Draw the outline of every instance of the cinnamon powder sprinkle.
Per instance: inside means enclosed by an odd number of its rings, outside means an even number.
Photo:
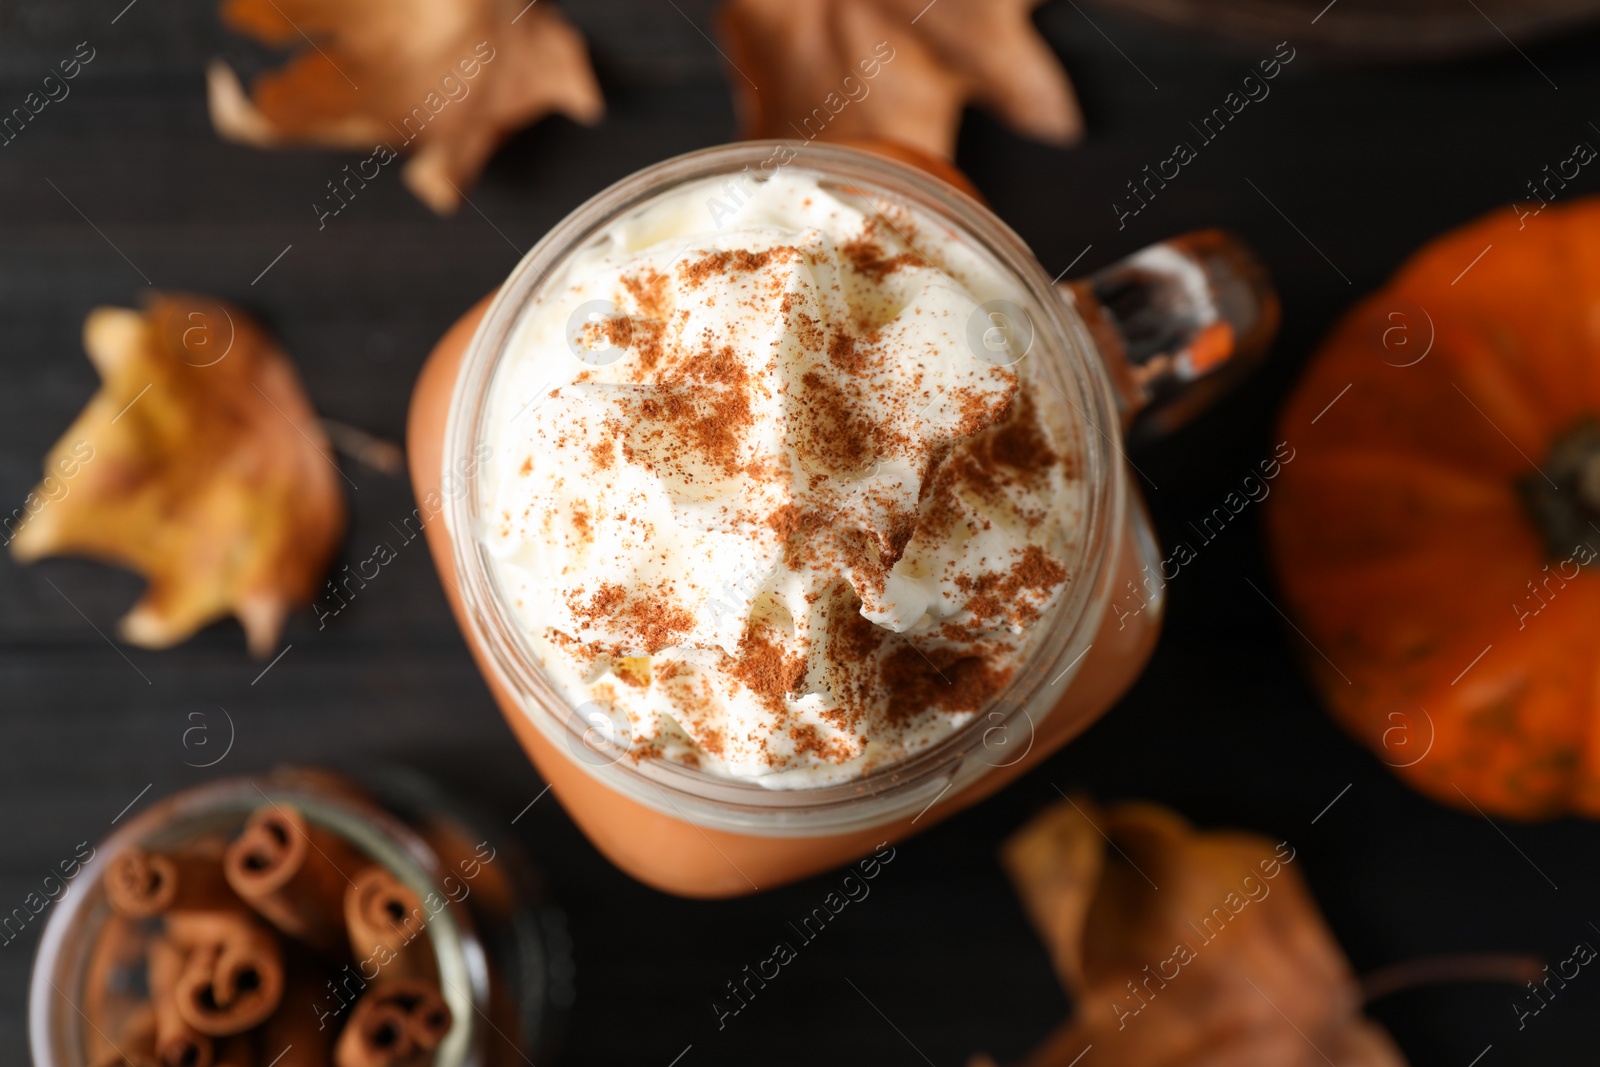
[[[1018,599],[1018,594],[1026,591],[1040,594],[1040,600],[1068,579],[1066,568],[1050,557],[1038,545],[1029,545],[1009,570],[1004,572],[983,572],[976,576],[959,576],[956,580],[957,587],[969,595],[964,608],[979,618],[1008,618],[1016,625],[1026,625],[1038,620],[1040,612],[1037,608]]]
[[[906,640],[884,658],[880,672],[881,683],[891,694],[888,707],[888,718],[892,723],[903,724],[931,709],[952,713],[977,711],[1005,686],[1014,672],[1013,666],[997,667],[980,655],[965,654],[949,648],[937,648],[924,652]]]
[[[604,621],[623,628],[638,645],[638,649],[613,649],[608,651],[624,654],[639,650],[648,655],[653,655],[676,644],[694,628],[696,618],[672,597],[668,583],[661,583],[652,596],[630,597],[622,585],[609,583],[602,585],[587,604],[572,602],[576,597],[569,599],[569,607],[576,618],[588,624]]]
[[[765,521],[766,525],[777,533],[781,541],[787,542],[790,537],[798,527],[800,521],[798,509],[790,502],[781,506],[768,515]]]
[[[812,724],[802,723],[791,727],[787,733],[797,754],[811,756],[828,763],[841,764],[859,754],[859,750],[839,738],[827,738]],[[858,739],[857,744],[863,743]]]
[[[866,353],[858,350],[857,339],[849,332],[839,331],[834,334],[828,345],[828,355],[831,362],[840,369],[849,373],[859,375],[865,370],[868,363]]]
[[[618,702],[663,722],[629,754],[636,759],[716,760],[783,770],[867,759],[873,766],[937,735],[935,717],[978,713],[1012,680],[1023,653],[1017,635],[1070,578],[1065,565],[1036,543],[979,561],[977,548],[940,555],[995,524],[1022,523],[1033,529],[1050,518],[1063,465],[1031,394],[1009,372],[949,364],[961,327],[940,304],[902,311],[921,276],[871,290],[899,271],[933,266],[910,245],[911,221],[894,214],[835,244],[702,251],[662,269],[647,265],[623,271],[612,294],[629,312],[584,328],[593,347],[626,346],[630,359],[594,370],[593,385],[615,417],[546,427],[544,442],[575,451],[598,473],[624,463],[648,473],[697,509],[689,521],[746,538],[754,554],[781,552],[788,569],[805,574],[805,609],[767,593],[717,593],[721,574],[643,586],[637,575],[659,573],[674,540],[651,525],[666,522],[649,495],[607,496],[597,511],[580,502],[565,509],[576,537],[593,542],[597,522],[617,536],[621,581],[563,589],[572,635],[548,629],[552,644],[588,671],[610,669]],[[942,603],[913,639],[863,617],[906,610],[885,600],[891,572],[922,582],[938,568]],[[741,602],[745,628],[732,652],[709,638],[704,603]],[[729,572],[742,583],[742,563],[729,559]],[[729,308],[737,328],[717,328]],[[827,256],[828,271],[806,275]]]
[[[887,250],[877,237],[877,220],[869,219],[860,235],[842,244],[841,251],[856,270],[877,282],[905,266],[930,266],[924,257],[915,251],[889,255]]]
[[[824,330],[817,319],[795,307],[796,294],[789,292],[784,294],[780,307],[780,311],[790,329],[799,340],[802,348],[807,351],[816,352],[822,349],[825,336]]]
[[[732,673],[738,679],[770,709],[779,715],[786,714],[786,697],[797,690],[805,671],[805,654],[800,652],[788,653],[782,644],[774,640],[770,627],[761,623],[751,623],[740,642]]]
[[[647,266],[639,273],[624,275],[621,279],[622,284],[633,298],[641,313],[648,318],[659,319],[665,317],[668,308],[667,293],[668,276],[657,271],[653,267]]]
[[[691,263],[683,263],[678,266],[678,271],[687,288],[694,289],[715,278],[725,277],[735,272],[754,272],[762,269],[772,262],[786,262],[804,258],[803,252],[793,246],[781,245],[759,252],[744,250],[719,251],[711,253]]]
[[[598,322],[586,322],[579,330],[580,337],[586,347],[592,351],[603,351],[610,348],[627,349],[632,345],[634,320],[626,316],[614,316]]]
[[[727,476],[737,476],[743,468],[741,454],[747,433],[756,424],[752,406],[750,374],[731,348],[725,345],[719,352],[695,356],[659,379],[659,392],[640,401],[637,409],[642,418],[654,424],[645,431],[658,444],[661,457],[681,467],[689,458],[684,449],[698,454],[700,459]]]

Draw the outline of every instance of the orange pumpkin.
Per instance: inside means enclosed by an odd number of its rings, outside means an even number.
[[[1528,212],[1505,209],[1427,244],[1382,290],[1349,313],[1316,355],[1283,414],[1280,434],[1295,450],[1267,502],[1268,535],[1280,585],[1306,642],[1306,659],[1337,718],[1413,786],[1444,802],[1510,816],[1600,815],[1600,362],[1600,198]]]

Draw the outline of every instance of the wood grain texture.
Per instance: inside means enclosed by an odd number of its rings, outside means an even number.
[[[1600,16],[1597,0],[1475,0],[1471,4],[1448,0],[1095,0],[1095,7],[1124,15],[1134,14],[1177,31],[1197,32],[1221,39],[1267,47],[1281,39],[1303,39],[1320,54],[1365,61],[1401,62],[1504,51],[1508,40],[1524,47],[1594,23]]]
[[[1523,949],[1560,959],[1593,931],[1600,826],[1575,822],[1501,828],[1562,887],[1554,892],[1490,825],[1416,797],[1327,720],[1292,663],[1305,647],[1245,580],[1271,592],[1249,511],[1199,552],[1172,585],[1169,627],[1148,674],[1116,710],[1074,745],[997,798],[903,845],[866,900],[848,911],[720,1032],[710,1002],[834,887],[833,875],[747,900],[710,904],[671,900],[628,881],[597,857],[548,795],[515,824],[572,919],[579,996],[561,1062],[607,1064],[706,1064],[853,1062],[957,1064],[980,1048],[1013,1059],[1044,1036],[1067,1006],[993,856],[999,839],[1064,789],[1161,800],[1205,826],[1239,825],[1295,843],[1319,902],[1359,970],[1434,952]],[[39,475],[38,462],[95,387],[78,335],[92,306],[134,302],[146,284],[210,291],[253,309],[282,337],[322,414],[398,440],[411,381],[434,339],[560,217],[607,183],[665,156],[725,140],[734,124],[704,1],[571,0],[564,6],[589,36],[611,111],[593,130],[554,119],[520,134],[498,155],[458,216],[436,220],[389,176],[318,232],[311,202],[354,153],[257,152],[217,141],[206,120],[202,67],[215,54],[256,70],[271,57],[222,33],[205,1],[20,0],[0,6],[0,111],[16,103],[83,39],[98,50],[66,100],[49,106],[0,157],[0,513],[18,505]],[[1146,164],[1156,165],[1271,49],[1220,47],[1055,1],[1037,15],[1083,96],[1090,130],[1085,147],[1067,153],[1017,141],[984,115],[968,116],[958,161],[1051,270],[1095,268],[1175,231],[1223,224],[1258,247],[1284,292],[1285,330],[1264,373],[1177,438],[1135,455],[1162,535],[1181,538],[1272,450],[1271,417],[1310,349],[1340,311],[1432,233],[1508,203],[1580,138],[1600,144],[1586,107],[1600,89],[1594,34],[1454,65],[1366,70],[1317,65],[1310,48],[1123,229],[1111,206]],[[0,566],[0,912],[11,910],[82,840],[99,840],[121,808],[207,779],[287,762],[414,764],[509,821],[542,790],[468,661],[420,544],[410,546],[324,631],[304,612],[290,621],[287,653],[263,678],[231,622],[165,654],[113,648],[103,636],[139,593],[136,578],[82,561]],[[1600,1039],[1600,977],[1580,977],[1519,1034],[1509,988],[1469,985],[1391,997],[1376,1009],[1415,1063],[1467,1063],[1493,1043],[1488,1063],[1581,1063]],[[341,562],[361,560],[414,505],[403,480],[353,468],[352,529]],[[24,1062],[24,993],[39,923],[0,949],[0,1059]],[[233,752],[209,771],[182,739],[196,712],[221,733],[223,707],[238,726]],[[1584,172],[1567,193],[1600,190],[1600,171]]]

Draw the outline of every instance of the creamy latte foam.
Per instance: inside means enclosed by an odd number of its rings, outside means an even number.
[[[1040,620],[1074,579],[1085,495],[1071,460],[1073,434],[1061,398],[1034,376],[1011,322],[989,310],[1015,291],[999,269],[931,217],[856,195],[795,166],[746,188],[731,211],[722,178],[675,189],[615,223],[570,258],[525,311],[492,382],[481,537],[495,558],[496,577],[547,674],[587,722],[616,737],[631,758],[669,758],[724,776],[785,788],[846,781],[933,744],[970,721],[1016,672]]]

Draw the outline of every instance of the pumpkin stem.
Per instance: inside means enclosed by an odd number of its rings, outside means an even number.
[[[1392,994],[1420,987],[1447,982],[1506,982],[1516,984],[1535,981],[1544,976],[1545,965],[1535,957],[1527,955],[1482,953],[1435,956],[1400,962],[1382,967],[1364,976],[1360,982],[1363,1002],[1367,1004]]]
[[[1540,473],[1519,481],[1517,488],[1551,559],[1568,559],[1593,537],[1600,541],[1600,419],[1586,418],[1556,438]]]

